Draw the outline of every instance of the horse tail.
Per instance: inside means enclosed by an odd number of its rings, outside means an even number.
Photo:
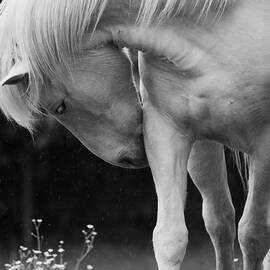
[[[250,160],[249,155],[245,153],[241,152],[237,150],[233,150],[233,155],[236,166],[239,174],[243,189],[245,197],[247,197],[248,189],[249,168]]]

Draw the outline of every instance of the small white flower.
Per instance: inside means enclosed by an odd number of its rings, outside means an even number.
[[[48,249],[48,252],[51,253],[53,252],[53,249]]]
[[[62,248],[59,248],[58,251],[60,253],[64,253],[66,251]]]
[[[31,263],[33,260],[32,256],[31,258],[30,256],[26,261],[27,264]]]
[[[54,264],[52,267],[52,269],[63,270],[65,269],[65,265],[63,264]]]
[[[238,258],[234,258],[234,262],[238,262],[240,260]]]
[[[37,254],[41,254],[42,252],[39,250],[34,250],[33,248],[33,253],[37,255]]]
[[[49,252],[47,250],[45,253],[44,251],[44,256],[47,257],[51,256]]]
[[[44,263],[45,265],[49,266],[54,260],[54,258],[48,258],[50,259],[46,259]]]
[[[41,219],[37,219],[38,224],[39,223],[42,223],[43,220]]]
[[[87,270],[92,270],[94,268],[90,265],[87,265]]]
[[[22,246],[18,247],[23,251],[27,251],[29,249],[26,247]]]
[[[64,244],[64,241],[62,240],[58,242],[62,245]]]
[[[90,224],[86,226],[88,229],[93,229],[94,227],[94,226]]]

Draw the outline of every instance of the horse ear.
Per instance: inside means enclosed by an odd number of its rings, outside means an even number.
[[[18,63],[17,63],[12,67],[8,73],[8,74],[1,82],[1,86],[8,85],[14,85],[20,83],[18,82],[27,81],[29,78],[29,74],[28,70],[25,65],[21,62],[20,62]]]

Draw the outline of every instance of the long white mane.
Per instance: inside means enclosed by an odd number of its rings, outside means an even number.
[[[106,6],[107,0],[6,0],[1,4],[0,13],[0,44],[1,78],[5,77],[13,65],[18,62],[23,62],[30,72],[30,88],[26,91],[19,86],[5,86],[0,89],[0,107],[7,117],[14,120],[31,131],[34,119],[34,116],[38,111],[39,100],[41,85],[44,84],[46,78],[50,79],[55,77],[59,72],[60,66],[63,72],[68,67],[66,59],[74,54],[79,47],[86,32],[93,31],[99,20]]]
[[[25,127],[31,131],[35,117],[39,112],[38,108],[41,86],[52,79],[56,80],[64,79],[56,76],[68,70],[68,65],[67,60],[74,55],[80,46],[84,35],[94,30],[98,23],[108,2],[112,5],[115,0],[4,0],[0,6],[0,78],[6,76],[12,66],[18,62],[23,62],[29,71],[30,79],[30,87],[25,91],[25,85],[10,86],[0,87],[0,108],[8,118],[14,120],[20,125]],[[199,11],[198,15],[207,14],[213,7],[219,14],[223,11],[227,3],[236,0],[121,0],[124,1],[129,1],[130,5],[134,2],[141,4],[138,13],[138,23],[147,24],[156,20],[163,20],[180,13]],[[119,4],[119,0],[114,3]]]

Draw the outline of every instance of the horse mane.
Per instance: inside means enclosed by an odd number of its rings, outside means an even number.
[[[237,0],[142,0],[141,7],[139,12],[137,22],[144,25],[149,25],[152,23],[159,23],[171,18],[180,14],[188,16],[192,16],[196,17],[196,21],[198,21],[202,18],[207,16],[211,11],[215,11],[215,17],[221,16],[228,5]]]
[[[70,58],[75,55],[80,47],[85,33],[94,32],[107,4],[108,0],[18,0],[4,0],[0,6],[0,77],[2,78],[7,75],[12,66],[18,62],[22,62],[26,66],[29,71],[29,87],[26,89],[25,85],[21,84],[14,86],[10,86],[0,87],[0,108],[4,113],[8,119],[12,119],[20,125],[27,128],[31,131],[36,117],[40,113],[39,106],[41,89],[48,81],[53,80],[63,81],[63,74],[69,71]],[[211,9],[215,9],[217,13],[222,13],[228,3],[237,0],[141,0],[140,8],[138,15],[138,22],[148,24],[156,20],[161,21],[181,13],[190,12],[199,12],[198,17],[202,16],[202,14],[208,14]],[[128,0],[132,3],[140,0]]]
[[[51,79],[56,80],[62,78],[56,78],[57,74],[62,74],[69,69],[69,61],[75,54],[80,47],[85,33],[93,32],[97,25],[102,14],[107,4],[107,0],[21,0],[4,0],[0,6],[0,74],[1,78],[7,75],[12,66],[17,62],[21,62],[29,69],[29,85],[28,89],[23,85],[19,84],[15,86],[9,85],[0,88],[0,107],[8,119],[13,119],[20,125],[32,131],[35,118],[40,112],[39,107],[41,86]]]

